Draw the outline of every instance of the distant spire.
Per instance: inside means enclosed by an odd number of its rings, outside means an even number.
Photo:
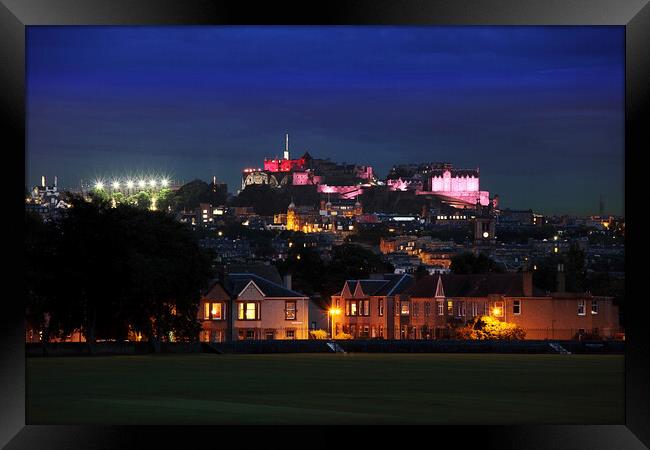
[[[285,146],[284,155],[284,159],[287,160],[289,159],[289,137],[288,132],[285,137]]]

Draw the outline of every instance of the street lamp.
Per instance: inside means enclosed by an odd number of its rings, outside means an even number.
[[[333,334],[334,328],[334,321],[333,323],[334,318],[331,316],[336,316],[341,314],[341,310],[338,308],[333,308],[328,311],[328,322],[332,321],[331,322],[331,323],[332,324],[328,323],[328,328],[330,328],[330,335],[333,339],[334,337],[334,332]]]

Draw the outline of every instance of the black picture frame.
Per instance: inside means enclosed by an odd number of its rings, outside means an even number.
[[[526,0],[389,1],[379,0],[302,2],[298,4],[270,2],[186,0],[0,0],[0,42],[2,58],[0,94],[2,98],[4,155],[16,158],[18,166],[26,162],[19,155],[25,151],[25,27],[32,25],[237,25],[292,24],[401,25],[603,25],[626,26],[625,178],[626,182],[625,212],[629,222],[631,203],[643,192],[628,188],[629,180],[643,179],[642,164],[632,165],[632,157],[649,151],[647,126],[649,82],[650,7],[647,0]],[[184,427],[48,426],[26,425],[25,384],[24,304],[15,296],[5,295],[3,314],[8,320],[2,329],[0,377],[1,396],[0,443],[8,449],[29,448],[192,448],[225,445],[225,438],[242,439],[241,446],[251,448],[277,441],[286,445],[337,446],[331,427],[297,427],[289,432],[281,427],[258,427],[254,432],[220,427]],[[356,428],[350,438],[358,436],[366,446],[381,445],[388,434],[393,434],[405,445],[422,445],[442,440],[486,448],[544,448],[633,449],[650,447],[650,368],[647,327],[641,309],[644,298],[634,298],[632,282],[640,283],[641,277],[627,275],[625,374],[626,378],[625,425],[549,426],[443,426],[417,427],[397,433]],[[13,190],[23,189],[23,182],[11,180],[8,185],[12,207],[24,209],[23,195]],[[20,264],[12,264],[4,286],[14,285],[22,273]],[[627,241],[644,240],[633,218],[632,226],[627,226]],[[642,248],[628,244],[626,258],[642,253]],[[23,232],[14,215],[12,232],[17,235]],[[6,261],[23,252],[20,248],[6,256]],[[7,170],[9,175],[21,177],[17,170]],[[14,162],[5,162],[10,169]]]

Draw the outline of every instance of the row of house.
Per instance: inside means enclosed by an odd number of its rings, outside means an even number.
[[[341,291],[332,297],[334,308],[342,310],[341,314],[333,316],[334,333],[343,332],[356,338],[419,339],[435,339],[452,337],[452,328],[465,324],[478,316],[490,316],[504,322],[515,323],[525,331],[527,339],[579,339],[584,337],[599,338],[616,338],[622,335],[619,320],[618,306],[614,304],[612,297],[594,296],[589,293],[545,292],[533,287],[531,272],[496,274],[437,274],[425,276],[416,282],[411,275],[405,274],[396,279],[394,275],[387,275],[382,279],[348,280]]]
[[[198,318],[202,323],[201,340],[205,342],[222,342],[227,340],[262,339],[308,339],[310,329],[324,328],[335,337],[344,335],[358,339],[441,339],[453,337],[452,330],[479,316],[490,316],[504,322],[515,323],[525,330],[527,339],[617,338],[620,333],[618,308],[611,297],[594,296],[589,293],[567,293],[561,288],[556,292],[541,291],[532,285],[532,272],[496,274],[441,274],[427,275],[416,281],[411,274],[381,274],[369,279],[345,281],[341,291],[332,296],[330,311],[324,311],[311,302],[308,297],[291,289],[290,279],[282,280],[272,266],[267,266],[267,273],[232,271],[224,276],[222,282],[215,283],[202,299]]]

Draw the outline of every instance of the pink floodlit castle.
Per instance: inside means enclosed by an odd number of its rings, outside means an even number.
[[[387,184],[391,190],[407,191],[411,190],[420,195],[428,195],[432,194],[454,200],[457,203],[474,206],[478,203],[484,206],[488,205],[490,201],[488,191],[481,191],[479,185],[479,169],[454,169],[451,163],[423,163],[421,164],[409,164],[396,166],[391,171],[387,180]]]
[[[473,205],[479,203],[483,206],[489,206],[489,191],[480,191],[479,186],[479,170],[468,170],[440,169],[433,172],[430,181],[430,186],[431,192],[441,195],[461,200]]]

